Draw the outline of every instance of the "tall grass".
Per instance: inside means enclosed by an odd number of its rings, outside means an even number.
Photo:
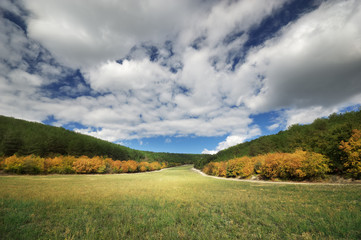
[[[281,185],[227,181],[204,177],[191,171],[189,165],[161,171],[137,174],[103,175],[60,175],[38,176],[0,176],[0,239],[247,239],[361,239],[361,185]]]

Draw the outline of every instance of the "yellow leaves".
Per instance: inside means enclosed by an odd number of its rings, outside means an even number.
[[[340,148],[341,149],[346,153],[347,157],[347,159],[345,159],[344,167],[346,167],[348,172],[352,177],[357,178],[361,178],[361,131],[356,129],[352,131],[354,132],[350,138],[347,142],[341,141]]]
[[[263,178],[272,179],[280,178],[283,179],[300,179],[323,177],[330,170],[328,166],[329,160],[320,154],[298,150],[293,153],[270,153],[253,157],[245,157],[233,159],[226,162],[211,162],[204,167],[203,172],[213,175],[220,176],[224,176],[224,170],[227,177],[235,177],[246,178],[254,174],[260,174]]]
[[[73,169],[74,169],[76,173],[104,173],[106,168],[105,161],[99,157],[96,157],[90,158],[86,156],[80,156],[73,164]]]
[[[151,171],[158,170],[160,170],[162,167],[160,163],[158,162],[151,162],[149,166]]]
[[[44,158],[38,157],[34,155],[25,156],[21,157],[16,157],[18,156],[14,155],[13,156],[6,158],[4,162],[5,167],[4,168],[5,171],[21,174],[25,173],[26,174],[36,174],[40,173],[44,171]]]
[[[150,168],[150,166],[148,162],[143,162],[145,161],[141,162],[138,164],[138,169],[140,172],[144,172],[149,170]]]
[[[227,176],[230,177],[239,177],[244,178],[249,176],[253,174],[254,170],[254,159],[249,157],[241,157],[243,158],[238,158],[230,160],[227,163]]]
[[[166,167],[166,163],[153,162],[149,163],[144,161],[139,163],[133,160],[123,161],[118,160],[114,161],[109,158],[105,158],[97,156],[90,158],[86,156],[82,156],[77,158],[72,156],[57,156],[53,158],[46,158],[46,159],[32,155],[21,157],[15,155],[1,160],[1,167],[6,171],[21,174],[25,173],[28,174],[51,173],[77,173],[81,174],[94,173],[116,173],[141,172],[157,170]]]

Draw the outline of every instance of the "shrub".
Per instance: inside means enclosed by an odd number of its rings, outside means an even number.
[[[118,160],[115,161],[114,160],[111,166],[111,167],[113,171],[113,172],[117,173],[121,173],[122,172],[121,167],[122,162]]]
[[[205,173],[209,175],[215,175],[212,173],[216,172],[213,170],[215,167],[215,163],[213,162],[209,162],[211,163],[206,164],[203,169],[202,171]]]
[[[227,171],[227,162],[217,162],[216,165],[215,171],[216,169],[215,175],[218,176],[222,177],[226,177]]]
[[[52,173],[61,173],[62,171],[63,157],[55,157],[53,158],[46,158],[44,162],[44,164],[45,172]]]
[[[248,157],[241,157],[243,158],[238,158],[230,160],[227,163],[227,174],[226,172],[227,177],[239,177],[244,178],[249,176],[253,174],[254,172],[254,161],[252,158]]]
[[[328,166],[329,160],[321,154],[315,153],[298,150],[293,153],[274,153],[266,154],[265,157],[264,163],[261,167],[261,175],[265,178],[272,179],[276,178],[287,179],[298,179],[298,180],[324,177],[326,173],[330,171]]]
[[[44,160],[43,158],[32,155],[22,157],[18,157],[14,154],[13,156],[6,158],[4,162],[5,167],[4,168],[5,171],[10,172],[21,174],[36,174],[43,173],[44,171]]]
[[[257,155],[259,156],[252,157],[254,166],[254,172],[255,174],[259,174],[261,173],[261,169],[264,164],[265,160],[265,155]]]
[[[4,169],[5,159],[7,158],[3,157],[0,157],[0,170],[3,170]]]
[[[126,173],[130,173],[137,172],[138,167],[138,163],[136,161],[132,160],[127,160],[129,161],[122,161],[121,166],[121,172]]]
[[[143,162],[145,161],[141,162],[140,162],[137,167],[138,171],[143,172],[148,171],[150,170],[150,166],[148,162]]]
[[[127,162],[128,166],[128,172],[137,172],[138,164],[136,161],[132,160],[128,160]]]
[[[160,170],[162,167],[160,163],[156,161],[157,162],[153,162],[149,164],[151,165],[149,166],[151,171],[158,170]]]
[[[221,176],[246,178],[254,174],[259,174],[266,179],[273,179],[277,178],[284,179],[294,179],[298,180],[320,178],[324,177],[330,170],[328,165],[329,161],[326,157],[320,154],[298,150],[293,153],[271,153],[254,157],[245,157],[233,159],[226,162],[210,162],[203,168],[203,172],[210,175]]]
[[[4,160],[4,170],[7,172],[11,172],[20,174],[22,169],[23,161],[23,159],[16,156],[16,155],[12,155],[14,156],[9,157]]]
[[[162,168],[167,168],[167,163],[166,162],[162,162],[162,164],[161,168],[164,169]]]
[[[227,164],[226,162],[211,162],[204,166],[204,167],[202,171],[207,174],[211,175],[224,177],[226,176],[226,172]]]
[[[74,169],[76,173],[104,173],[106,169],[106,165],[104,160],[99,157],[96,157],[90,158],[86,156],[80,156],[73,164],[73,169]]]
[[[348,142],[341,141],[340,148],[341,149],[347,154],[347,159],[345,159],[344,166],[345,167],[347,172],[351,177],[359,179],[361,178],[361,131],[356,129],[355,128],[352,135],[348,141]]]
[[[78,159],[73,156],[62,156],[62,163],[60,168],[59,169],[59,173],[64,174],[70,174],[75,173],[75,171],[73,167],[74,162]]]
[[[328,158],[321,154],[312,152],[306,152],[305,155],[305,159],[303,160],[301,169],[305,175],[304,174],[304,178],[310,178],[308,179],[319,178],[324,178],[329,171],[330,173],[330,169],[329,167],[330,161]]]

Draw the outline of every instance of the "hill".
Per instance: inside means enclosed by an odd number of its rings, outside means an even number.
[[[312,124],[306,125],[292,125],[286,130],[273,135],[263,136],[254,140],[237,145],[221,151],[214,155],[209,155],[203,156],[201,160],[194,165],[201,170],[207,163],[212,162],[226,161],[235,158],[245,156],[256,156],[262,154],[279,152],[290,153],[298,149],[319,153],[328,157],[331,162],[331,168],[334,173],[342,173],[344,166],[343,159],[346,159],[345,153],[339,148],[341,141],[346,141],[351,137],[353,128],[361,130],[361,110],[338,114],[333,114],[326,118],[320,118],[315,120]]]
[[[33,154],[41,157],[45,157],[59,155],[65,155],[80,156],[84,155],[89,157],[98,156],[105,156],[117,160],[127,160],[131,159],[137,161],[146,160],[150,162],[155,161],[165,162],[177,164],[189,164],[193,163],[199,159],[201,155],[193,154],[159,153],[136,150],[130,148],[82,134],[67,130],[61,127],[48,126],[40,123],[27,121],[4,116],[0,116],[0,156],[10,156],[14,154],[22,156]]]

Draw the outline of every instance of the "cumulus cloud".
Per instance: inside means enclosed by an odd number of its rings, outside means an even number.
[[[204,4],[200,1],[167,1],[163,0],[157,1],[139,1],[125,0],[120,2],[116,1],[103,1],[91,0],[86,2],[66,0],[58,1],[35,0],[37,1],[24,1],[24,6],[33,13],[28,20],[28,25],[30,36],[42,43],[62,62],[73,67],[96,64],[100,61],[115,60],[126,55],[133,46],[140,42],[157,42],[166,40],[173,37],[178,33],[179,29],[190,24],[196,14],[200,9],[198,6],[202,4],[202,8],[207,9],[208,3]]]
[[[361,31],[358,26],[361,19],[361,5],[359,1],[329,1],[324,3],[316,10],[302,17],[295,22],[284,27],[276,38],[271,39],[261,46],[252,50],[248,55],[246,65],[252,66],[255,74],[261,75],[259,93],[251,96],[244,100],[245,104],[255,111],[265,112],[274,109],[289,108],[306,109],[316,106],[321,106],[327,108],[346,102],[361,91],[360,81],[361,77]],[[255,82],[258,77],[254,76]]]
[[[155,84],[160,84],[165,81],[169,81],[173,79],[173,74],[163,67],[146,59],[142,59],[141,61],[130,61],[126,60],[121,64],[114,61],[109,61],[96,68],[92,68],[86,71],[84,75],[88,77],[91,86],[93,89],[101,92],[118,91],[127,91],[147,88]]]
[[[225,140],[221,142],[217,145],[216,149],[212,150],[204,149],[202,152],[202,154],[215,154],[220,151],[228,148],[233,146],[244,142],[249,139],[260,135],[261,134],[261,130],[257,127],[252,127],[248,132],[242,135],[233,135],[227,136]]]
[[[361,31],[359,27],[361,20],[361,3],[355,0],[343,1],[317,1],[321,5],[303,14],[273,34],[267,41],[255,46],[246,46],[251,40],[250,32],[260,26],[263,21],[282,10],[284,6],[292,1],[283,0],[231,1],[204,1],[200,0],[170,1],[103,1],[91,0],[86,2],[66,0],[52,1],[41,0],[13,2],[5,0],[0,3],[1,12],[0,31],[0,114],[41,122],[51,115],[59,126],[73,121],[88,127],[77,131],[111,141],[118,141],[158,136],[229,136],[213,150],[204,150],[204,152],[213,153],[261,134],[260,127],[256,127],[250,115],[279,110],[281,121],[265,126],[272,130],[297,123],[307,123],[348,106],[361,103]],[[6,10],[19,19],[10,19],[3,15]]]
[[[274,123],[276,124],[273,124],[267,127],[267,129],[272,131],[273,130],[274,130],[280,127],[280,124],[278,123]]]

